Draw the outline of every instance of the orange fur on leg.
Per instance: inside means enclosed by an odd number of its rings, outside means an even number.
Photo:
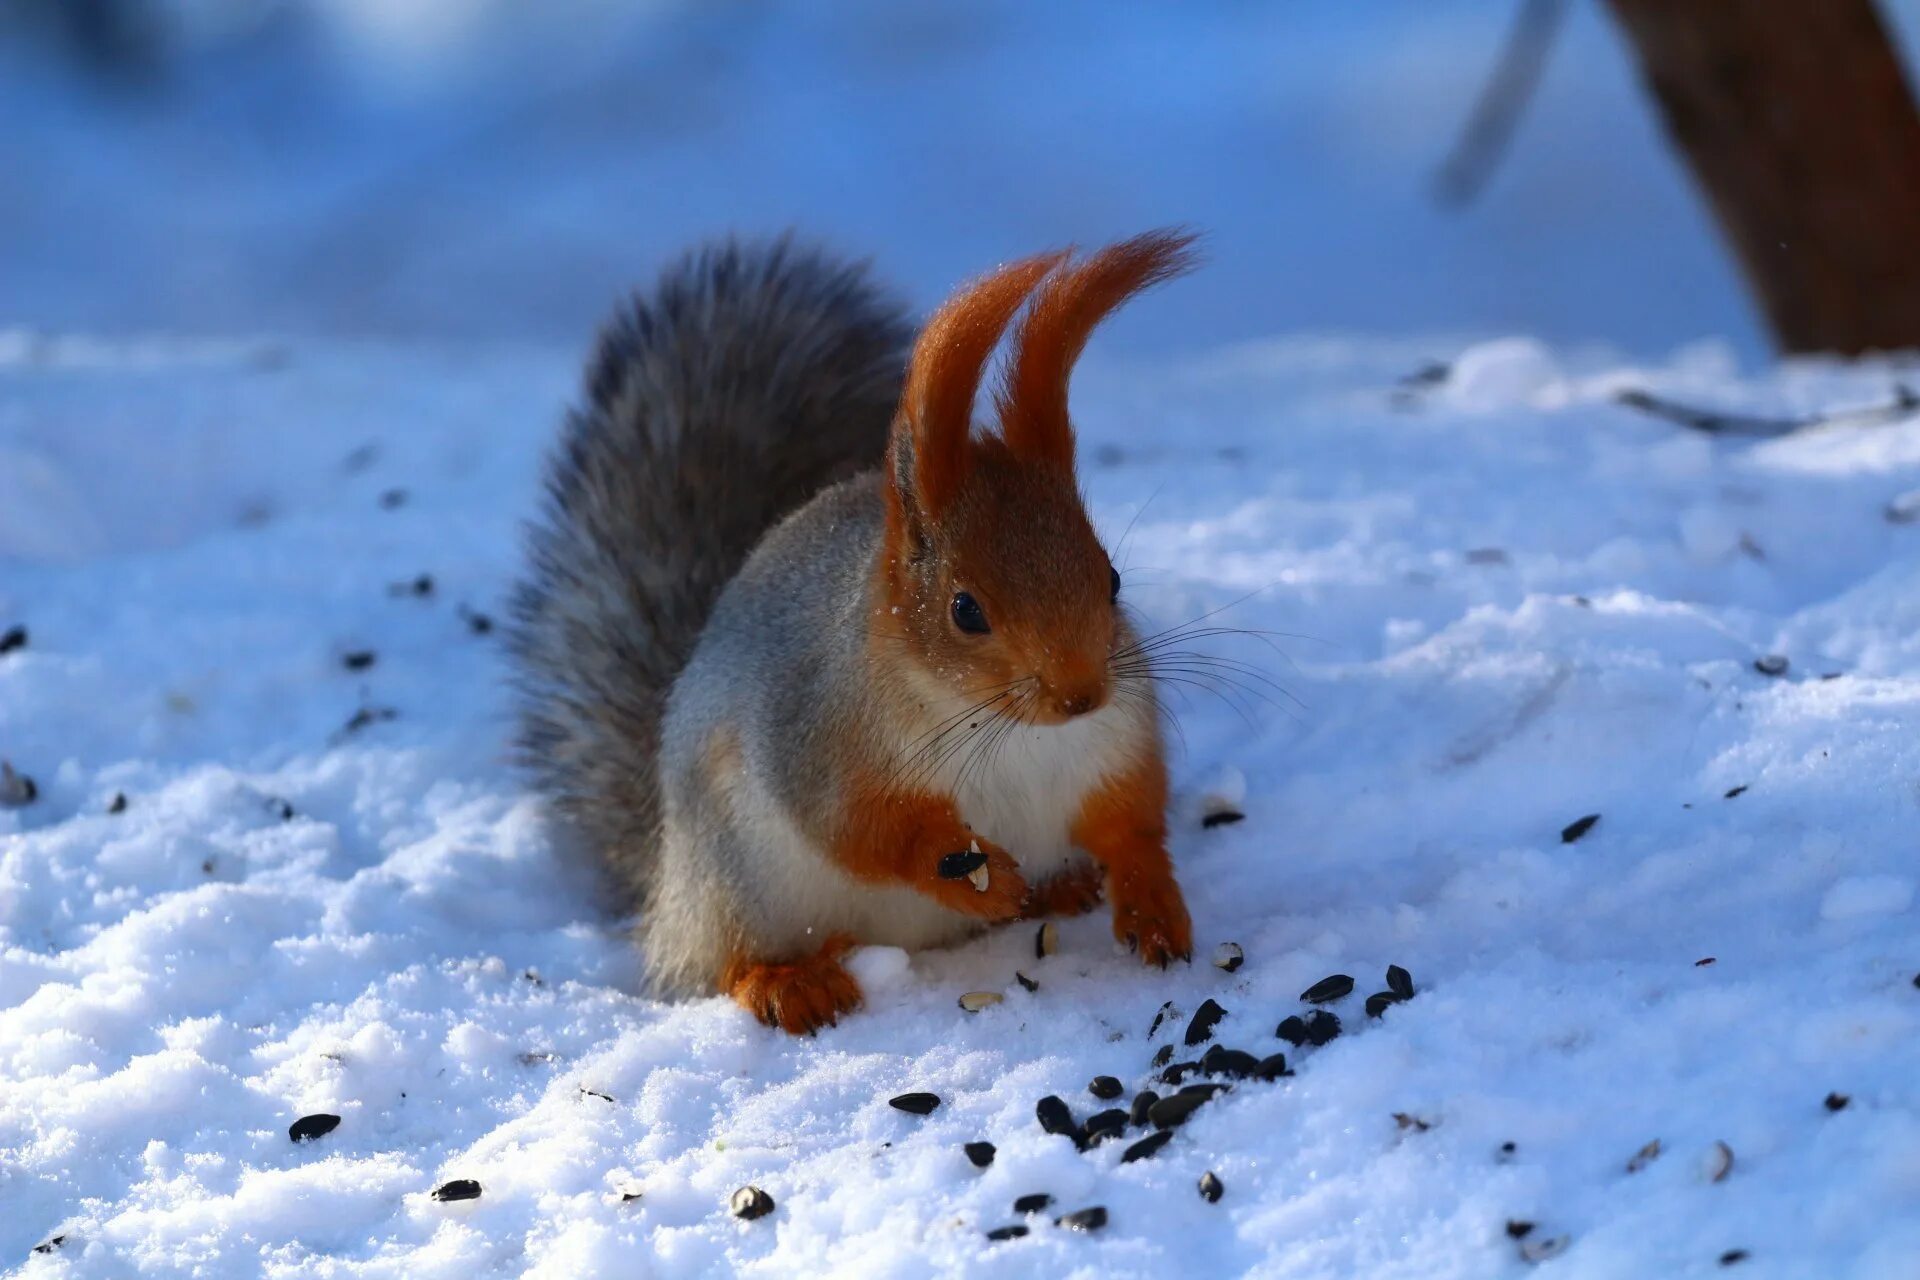
[[[1115,937],[1138,951],[1145,962],[1164,967],[1171,959],[1191,959],[1191,922],[1165,847],[1167,783],[1164,763],[1155,751],[1128,771],[1110,777],[1085,798],[1071,832],[1075,842],[1106,868],[1108,896],[1113,908],[1113,926]]]
[[[952,910],[987,920],[1016,919],[1028,896],[1028,885],[1008,851],[974,833],[963,823],[951,798],[930,793],[893,791],[870,780],[848,787],[840,830],[829,844],[831,854],[847,872],[867,882],[901,885],[918,890]],[[937,873],[942,855],[976,849],[987,856],[987,888],[981,891],[967,878],[944,879]]]
[[[1106,873],[1098,864],[1082,863],[1035,886],[1023,914],[1022,919],[1034,919],[1050,916],[1075,916],[1088,913],[1099,905],[1103,896]]]
[[[729,962],[722,977],[721,988],[764,1023],[798,1035],[836,1024],[837,1016],[860,1006],[863,997],[857,982],[839,961],[855,942],[849,935],[834,935],[814,954],[790,962],[768,963],[737,954]]]

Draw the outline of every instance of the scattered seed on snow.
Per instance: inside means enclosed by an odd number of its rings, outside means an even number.
[[[23,648],[28,644],[29,634],[25,626],[15,625],[8,628],[4,633],[0,633],[0,655],[4,655]]]
[[[1209,998],[1196,1011],[1185,1030],[1184,1043],[1188,1046],[1198,1045],[1210,1039],[1217,1024],[1228,1012],[1215,1001]]]
[[[1068,1213],[1056,1220],[1056,1225],[1067,1229],[1086,1232],[1102,1229],[1108,1222],[1108,1212],[1105,1207],[1095,1206]]]
[[[1281,1053],[1276,1053],[1260,1060],[1256,1065],[1253,1072],[1254,1077],[1261,1080],[1269,1081],[1281,1078],[1290,1074],[1285,1055]]]
[[[304,1116],[298,1119],[289,1127],[288,1134],[291,1142],[300,1143],[315,1140],[333,1131],[341,1122],[341,1116],[323,1113],[317,1113]]]
[[[1748,790],[1748,785],[1742,784],[1731,788],[1725,792],[1723,798],[1728,799],[1735,798],[1744,793]]]
[[[1634,1154],[1625,1167],[1629,1174],[1641,1171],[1659,1157],[1662,1152],[1662,1142],[1657,1138],[1647,1143]]]
[[[1710,966],[1716,963],[1716,957],[1708,956],[1695,961],[1694,967],[1705,967]]]
[[[455,1179],[442,1184],[432,1192],[432,1198],[441,1202],[453,1202],[471,1200],[480,1198],[482,1191],[481,1185],[473,1179]]]
[[[754,1220],[773,1212],[776,1206],[772,1196],[756,1186],[748,1185],[737,1189],[728,1200],[732,1216],[745,1220]]]
[[[1720,1266],[1732,1266],[1750,1257],[1749,1251],[1739,1248],[1728,1250],[1719,1256],[1718,1262]]]
[[[1772,677],[1783,676],[1789,669],[1789,661],[1786,656],[1777,654],[1768,654],[1755,659],[1752,665],[1758,673]]]
[[[1208,1171],[1201,1176],[1198,1183],[1198,1192],[1203,1199],[1210,1203],[1217,1203],[1222,1197],[1224,1193],[1224,1185],[1220,1178],[1212,1171]]]
[[[1226,1076],[1237,1079],[1249,1078],[1255,1074],[1259,1066],[1259,1060],[1249,1053],[1215,1044],[1200,1059],[1200,1072],[1209,1076]]]
[[[1067,1104],[1056,1095],[1046,1095],[1036,1105],[1036,1117],[1041,1128],[1048,1133],[1073,1138],[1078,1142],[1083,1140],[1083,1136]]]
[[[1029,1228],[1024,1225],[1013,1224],[989,1230],[985,1234],[987,1239],[992,1242],[1001,1242],[1028,1236]]]
[[[909,1092],[889,1098],[888,1104],[895,1109],[915,1115],[928,1115],[940,1105],[941,1101],[938,1095],[928,1092]]]
[[[1001,993],[988,991],[976,991],[963,994],[958,1001],[960,1007],[970,1013],[976,1013],[986,1008],[1003,1002],[1004,997]]]
[[[1057,952],[1058,948],[1058,926],[1050,920],[1040,925],[1035,938],[1035,958],[1044,958]]]
[[[1167,1128],[1151,1134],[1131,1144],[1123,1152],[1119,1163],[1130,1163],[1151,1157],[1169,1142],[1173,1136],[1172,1128]]]
[[[1216,947],[1213,958],[1213,965],[1229,973],[1236,972],[1244,962],[1244,951],[1238,943],[1226,942]]]
[[[38,796],[38,788],[32,777],[16,772],[8,762],[0,761],[0,806],[11,807],[21,807],[34,801]]]
[[[1276,1030],[1275,1035],[1297,1048],[1307,1043],[1308,1033],[1304,1020],[1298,1016],[1289,1016],[1281,1021]]]
[[[1582,816],[1566,826],[1561,833],[1562,843],[1569,844],[1576,842],[1592,829],[1600,819],[1600,814],[1595,813]]]
[[[1382,991],[1369,996],[1365,1002],[1365,1012],[1370,1017],[1376,1018],[1381,1017],[1389,1006],[1401,1002],[1401,997],[1393,991]]]
[[[1732,1149],[1723,1141],[1716,1141],[1709,1150],[1704,1171],[1709,1182],[1718,1183],[1728,1177],[1734,1165],[1735,1159]]]
[[[1162,1004],[1151,1022],[1148,1033],[1148,1039],[1152,1039],[1166,1020],[1175,1013],[1175,1006],[1173,1001],[1169,1000]]]
[[[1089,1086],[1089,1092],[1098,1099],[1109,1100],[1120,1097],[1124,1092],[1124,1086],[1120,1080],[1112,1076],[1103,1075],[1094,1077]]]
[[[1306,1016],[1304,1025],[1307,1042],[1315,1046],[1323,1046],[1339,1036],[1342,1029],[1340,1019],[1330,1012],[1322,1010],[1312,1010]]]
[[[1189,1076],[1199,1073],[1200,1065],[1198,1061],[1189,1060],[1171,1064],[1161,1071],[1157,1078],[1160,1082],[1170,1084],[1179,1084]]]
[[[51,1254],[60,1248],[68,1237],[64,1234],[57,1234],[32,1247],[32,1253],[44,1255]]]
[[[1850,1103],[1850,1095],[1843,1094],[1836,1092],[1830,1092],[1824,1100],[1824,1106],[1830,1112],[1838,1112],[1845,1109]]]
[[[1171,1062],[1174,1051],[1174,1047],[1170,1042],[1156,1050],[1149,1065],[1155,1069],[1163,1068]]]
[[[1148,1120],[1157,1129],[1170,1129],[1185,1123],[1188,1118],[1211,1098],[1211,1093],[1190,1093],[1183,1090],[1171,1096],[1160,1099],[1148,1108]]]
[[[1018,983],[1030,993],[1037,992],[1040,985],[1022,972],[1016,971],[1015,976]]]
[[[1385,976],[1388,989],[1403,1000],[1411,1000],[1415,994],[1415,989],[1409,971],[1398,965],[1388,965]]]
[[[1518,1220],[1507,1220],[1505,1227],[1506,1234],[1511,1238],[1517,1240],[1525,1238],[1534,1230],[1535,1225],[1532,1221]]]
[[[1211,810],[1202,816],[1202,828],[1211,829],[1221,826],[1234,824],[1244,820],[1245,815],[1237,810],[1225,807]]]
[[[1053,1195],[1046,1193],[1034,1193],[1018,1197],[1013,1204],[1014,1212],[1022,1214],[1032,1214],[1044,1211],[1054,1203]]]
[[[1107,1138],[1116,1137],[1123,1133],[1129,1122],[1129,1114],[1125,1109],[1111,1108],[1095,1113],[1084,1122],[1082,1128],[1090,1143],[1096,1145]]]
[[[1301,993],[1300,998],[1304,1003],[1315,1004],[1331,1003],[1350,995],[1356,983],[1352,977],[1344,974],[1333,974],[1317,982]]]
[[[364,671],[372,667],[377,660],[377,654],[371,650],[356,650],[343,654],[341,660],[343,666],[350,671]]]
[[[965,1144],[963,1150],[969,1161],[977,1168],[986,1168],[993,1164],[997,1151],[993,1143],[985,1141],[973,1141]]]
[[[1399,1129],[1417,1132],[1426,1132],[1432,1128],[1432,1123],[1412,1114],[1403,1112],[1395,1112],[1393,1117]]]
[[[105,809],[108,814],[116,815],[124,812],[129,804],[125,792],[116,792]]]

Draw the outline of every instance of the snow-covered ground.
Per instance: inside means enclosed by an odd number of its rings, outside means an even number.
[[[633,995],[630,951],[556,854],[512,768],[498,633],[482,633],[515,572],[516,532],[578,353],[540,347],[91,341],[13,334],[0,339],[0,625],[29,633],[0,663],[0,754],[37,783],[38,799],[0,814],[0,1265],[35,1275],[695,1276],[719,1273],[1496,1277],[1528,1271],[1520,1249],[1566,1237],[1550,1276],[1735,1276],[1912,1277],[1920,1234],[1920,416],[1767,440],[1713,439],[1614,404],[1632,386],[1691,403],[1788,415],[1887,403],[1899,369],[1797,367],[1745,378],[1711,345],[1647,366],[1514,340],[1460,351],[1421,341],[1272,340],[1177,362],[1091,360],[1077,388],[1091,501],[1122,553],[1128,600],[1154,625],[1200,616],[1285,635],[1218,647],[1285,688],[1179,694],[1175,858],[1197,922],[1199,961],[1163,974],[1117,954],[1101,915],[1062,923],[1059,953],[1036,961],[1028,925],[940,954],[861,953],[870,1008],[813,1040],[787,1039],[720,999],[666,1005]],[[1121,1165],[1119,1142],[1082,1152],[1036,1125],[1035,1101],[1055,1093],[1086,1119],[1100,1073],[1138,1090],[1204,999],[1225,1007],[1216,1042],[1291,1060],[1291,1079],[1243,1083],[1203,1107],[1154,1158]],[[1275,1037],[1312,982],[1353,974],[1336,1041],[1299,1050]],[[1419,994],[1374,1020],[1361,1008],[1391,963],[1409,968]],[[1027,1193],[1054,1197],[1024,1239],[988,1244]],[[1202,806],[1239,777],[1245,821],[1203,829]],[[728,1194],[751,1182],[777,1205],[752,1223],[728,1215]],[[1111,1217],[1092,1235],[1053,1227],[1051,1216],[1099,1204]],[[326,1137],[295,1145],[287,1126],[313,1112],[342,1118]],[[480,1183],[478,1200],[440,1204],[428,1193],[457,1177]],[[924,1119],[886,1105],[910,1089],[942,1098]],[[1397,385],[1430,357],[1453,364],[1437,384]],[[984,988],[1006,1002],[969,1016],[955,997]],[[1233,974],[1205,962],[1227,940],[1247,955]],[[976,1139],[999,1149],[982,1171],[961,1150]]]

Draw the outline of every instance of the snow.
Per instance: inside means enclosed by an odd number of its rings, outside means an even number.
[[[1920,419],[1762,440],[1711,439],[1613,404],[1620,388],[1777,416],[1886,401],[1901,368],[1802,363],[1742,376],[1724,347],[1693,345],[1651,365],[1548,342],[1296,337],[1121,364],[1097,346],[1076,386],[1089,496],[1148,626],[1199,617],[1276,634],[1209,641],[1253,673],[1223,697],[1178,689],[1174,857],[1196,919],[1196,964],[1161,974],[1117,953],[1102,916],[1060,922],[1060,952],[1036,960],[1030,924],[939,953],[857,952],[870,1007],[814,1040],[787,1039],[718,998],[665,1005],[634,994],[634,958],[585,877],[559,858],[504,750],[510,728],[498,639],[469,620],[500,609],[543,450],[574,380],[577,351],[541,343],[121,340],[12,334],[0,346],[0,626],[27,625],[29,644],[0,658],[0,754],[38,782],[39,799],[0,817],[0,1257],[28,1276],[894,1275],[1472,1277],[1525,1274],[1508,1220],[1570,1241],[1543,1276],[1708,1275],[1736,1248],[1741,1276],[1910,1277],[1920,1244],[1920,921],[1920,529],[1884,512],[1920,483]],[[1206,997],[1228,1009],[1217,1040],[1293,1063],[1289,1080],[1242,1084],[1205,1106],[1154,1159],[1120,1165],[1118,1143],[1083,1154],[1035,1124],[1035,1100],[1056,1093],[1084,1119],[1096,1073],[1136,1087]],[[1023,1193],[1111,1211],[1106,1229],[985,1243]],[[1312,982],[1351,973],[1338,1040],[1294,1051],[1273,1032]],[[1412,971],[1418,995],[1370,1020],[1361,1005],[1396,962]],[[778,1205],[755,1223],[728,1216],[727,1196],[751,1182]],[[338,1130],[295,1146],[286,1126],[314,1111],[340,1115]],[[428,1193],[448,1178],[478,1179],[481,1199],[440,1204]],[[885,1105],[908,1089],[943,1098],[924,1119]],[[1459,372],[1436,386],[1398,385],[1433,357]],[[1205,961],[1226,940],[1246,950],[1232,975]],[[976,1016],[955,1005],[971,989],[1007,995]],[[1246,820],[1204,830],[1201,813],[1224,802]],[[1736,1155],[1724,1182],[1707,1172],[1716,1141]],[[981,1138],[999,1149],[983,1172],[961,1150]],[[1208,1169],[1227,1187],[1216,1205],[1194,1190]],[[1573,844],[1560,831],[1586,813],[1601,820]]]

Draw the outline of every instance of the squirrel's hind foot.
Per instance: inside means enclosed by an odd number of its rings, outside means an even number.
[[[1089,862],[1083,862],[1035,886],[1020,918],[1035,919],[1051,916],[1076,916],[1091,912],[1100,904],[1104,896],[1105,874],[1102,868]]]
[[[854,945],[849,935],[834,935],[816,953],[793,961],[768,964],[739,954],[729,963],[722,981],[723,990],[766,1025],[778,1027],[791,1034],[807,1034],[835,1024],[839,1015],[855,1009],[863,1002],[859,984],[838,959]]]

